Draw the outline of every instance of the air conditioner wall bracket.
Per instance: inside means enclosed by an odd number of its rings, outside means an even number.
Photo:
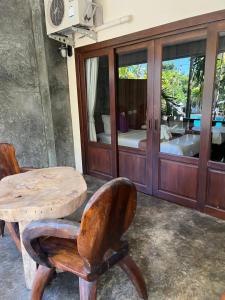
[[[75,47],[75,41],[73,35],[69,36],[67,36],[59,34],[50,34],[49,37],[50,38],[55,40],[63,44],[71,46],[71,47]]]
[[[94,31],[93,30],[79,27],[74,27],[74,26],[71,28],[74,33],[74,34],[67,35],[60,34],[58,33],[50,34],[49,37],[50,38],[55,40],[61,43],[75,47],[75,40],[74,35],[76,33],[82,34],[81,35],[81,37],[79,38],[88,37],[96,41],[97,41],[97,33]]]
[[[72,30],[76,33],[78,33],[82,35],[81,38],[84,37],[89,37],[89,38],[94,40],[97,41],[97,33],[93,30],[80,27],[74,27],[73,25]]]

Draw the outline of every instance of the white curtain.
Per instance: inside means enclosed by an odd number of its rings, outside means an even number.
[[[91,58],[86,60],[86,73],[87,93],[87,101],[88,115],[89,137],[90,141],[97,141],[94,116],[96,100],[97,83],[98,73],[98,59],[96,56],[95,58]]]

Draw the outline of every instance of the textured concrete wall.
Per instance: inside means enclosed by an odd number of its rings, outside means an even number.
[[[16,148],[18,158],[21,164],[25,165],[44,166],[48,166],[48,158],[44,124],[43,119],[41,95],[39,89],[39,82],[36,57],[30,10],[29,3],[25,0],[17,1],[13,0],[7,1],[0,1],[0,9],[1,13],[0,24],[0,37],[1,41],[0,46],[0,142],[6,142],[13,143]]]
[[[51,100],[51,106],[53,122],[55,141],[55,145],[57,161],[57,165],[71,166],[75,166],[72,126],[70,104],[69,94],[68,79],[66,59],[61,57],[58,50],[60,44],[55,41],[46,38],[46,53],[48,69],[49,81]]]
[[[53,126],[54,130],[55,146],[56,153],[57,165],[71,166],[75,166],[73,142],[72,125],[70,105],[68,80],[67,67],[66,59],[61,57],[58,50],[60,44],[55,41],[48,38],[46,32],[45,20],[44,13],[44,4],[43,0],[38,1],[36,0],[30,0],[32,9],[40,10],[41,18],[36,17],[36,20],[33,20],[33,23],[39,23],[42,18],[42,22],[46,60],[48,75],[48,81],[50,93]]]
[[[71,123],[70,113],[68,106],[69,101],[68,96],[68,86],[66,70],[66,62],[61,59],[58,61],[48,61],[50,48],[45,48],[46,44],[45,29],[41,20],[43,13],[40,8],[39,1],[35,0],[9,0],[5,1],[0,1],[0,9],[1,13],[0,24],[0,37],[1,41],[0,46],[0,142],[5,142],[14,143],[18,159],[21,165],[30,165],[38,167],[43,167],[56,164],[60,165],[64,164],[73,165],[74,159],[71,147]],[[62,152],[66,152],[67,158],[63,160]],[[53,79],[58,77],[53,72],[60,72],[58,80]],[[56,50],[56,46],[54,43],[51,50]],[[60,141],[61,137],[65,139]]]

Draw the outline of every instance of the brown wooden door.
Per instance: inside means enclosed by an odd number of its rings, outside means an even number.
[[[81,122],[82,145],[84,172],[99,177],[109,178],[123,176],[130,178],[136,185],[139,190],[175,202],[204,211],[213,215],[225,218],[225,203],[224,199],[225,185],[225,92],[225,22],[217,20],[224,19],[222,15],[201,19],[190,27],[190,20],[179,28],[177,22],[171,26],[162,26],[160,32],[159,28],[135,35],[132,41],[130,36],[76,49],[76,59],[80,114]],[[96,97],[100,100],[94,115],[90,112],[94,105],[89,105],[88,99],[94,88],[88,90],[90,79],[87,75],[87,71],[90,67],[92,58],[98,58],[98,77],[96,85]],[[121,140],[120,119],[118,115],[120,113],[129,118],[127,127],[122,129],[126,139],[126,130],[141,130],[142,138],[135,138],[135,147]],[[124,70],[119,73],[119,68],[136,66],[147,64],[146,78],[132,78],[120,77]],[[93,134],[93,117],[96,128]],[[92,66],[96,69],[96,61]],[[97,71],[92,71],[95,76]]]
[[[148,42],[146,43],[141,43],[126,47],[117,48],[116,51],[116,94],[117,130],[118,175],[126,177],[132,180],[140,191],[152,194],[152,129],[153,107],[153,77],[154,55],[154,42]]]
[[[206,65],[206,73],[204,95],[205,100],[204,115],[204,139],[202,140],[201,149],[204,154],[200,161],[200,165],[203,175],[199,179],[200,188],[199,193],[199,207],[207,213],[225,219],[225,135],[225,21],[214,24],[208,25],[208,41]]]
[[[204,100],[202,95],[204,83],[206,52],[206,30],[200,30],[179,35],[176,35],[155,40],[154,100],[153,167],[153,194],[162,198],[191,207],[197,207],[198,200],[199,178],[199,166],[201,155],[205,155],[200,147],[204,138],[202,128],[202,124]]]
[[[111,49],[104,49],[78,56],[79,69],[81,72],[81,76],[79,76],[81,88],[80,91],[80,107],[82,110],[80,115],[81,119],[82,149],[84,169],[84,172],[91,175],[109,179],[117,176],[117,169],[116,134],[115,109],[114,65],[114,51]]]

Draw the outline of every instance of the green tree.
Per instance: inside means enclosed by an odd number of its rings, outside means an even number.
[[[162,95],[161,104],[162,114],[169,115],[176,115],[180,114],[182,110],[182,106],[184,106],[186,102],[187,97],[188,79],[188,75],[183,73],[177,68],[173,62],[168,61],[164,61],[162,65]]]
[[[119,68],[119,78],[122,79],[147,79],[147,64],[136,64],[138,65],[134,65],[122,67]]]
[[[191,70],[190,87],[190,95],[191,107],[196,109],[194,110],[199,112],[201,111],[202,101],[203,87],[204,81],[205,61],[205,56],[199,56],[197,57],[192,57],[191,60],[192,61],[191,66],[192,70]]]
[[[217,107],[221,113],[222,112],[225,116],[225,53],[223,52],[224,53],[219,53],[217,57],[216,68],[215,90],[214,96],[213,109],[214,111]]]

